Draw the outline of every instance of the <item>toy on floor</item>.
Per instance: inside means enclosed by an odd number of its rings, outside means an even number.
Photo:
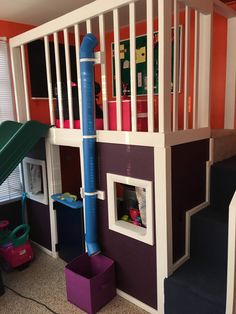
[[[33,253],[32,248],[29,241],[29,233],[30,229],[29,225],[25,224],[20,225],[13,230],[12,231],[8,230],[9,221],[3,219],[0,223],[0,256],[3,262],[2,265],[5,270],[9,270],[12,268],[16,268],[28,264],[33,258]]]

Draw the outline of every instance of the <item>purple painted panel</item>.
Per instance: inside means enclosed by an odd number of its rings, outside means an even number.
[[[157,308],[156,266],[156,247],[148,245],[115,232],[108,229],[108,215],[107,201],[98,201],[99,238],[99,240],[102,245],[102,253],[113,259],[116,263],[116,267],[117,287],[123,291],[154,308]],[[154,182],[154,153],[153,148],[126,145],[104,144],[99,143],[97,147],[98,163],[98,189],[105,191],[107,196],[107,189],[106,174],[110,173],[132,177],[140,179],[149,180]]]
[[[206,185],[206,162],[209,158],[209,140],[202,140],[199,141],[178,145],[172,147],[172,213],[173,235],[173,260],[175,262],[185,254],[185,215],[186,211],[196,206],[205,201]]]
[[[49,206],[40,203],[29,199],[28,198],[27,203],[28,222],[31,228],[30,235],[31,240],[35,241],[36,242],[46,248],[50,250],[52,249],[51,244],[51,232],[50,225]]]

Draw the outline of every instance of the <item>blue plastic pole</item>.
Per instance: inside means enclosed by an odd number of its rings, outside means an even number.
[[[95,107],[94,68],[94,49],[97,44],[97,39],[93,34],[89,33],[84,38],[81,45],[80,54],[81,83],[82,93],[82,120],[83,148],[84,170],[84,183],[85,205],[85,213],[86,233],[85,237],[88,255],[94,255],[100,253],[100,247],[97,238],[97,220],[96,213],[97,191],[96,187],[95,150],[96,141],[95,118]]]

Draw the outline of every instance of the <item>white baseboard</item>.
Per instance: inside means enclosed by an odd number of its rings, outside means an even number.
[[[58,257],[58,253],[56,251],[55,253],[46,248],[42,246],[36,242],[31,240],[31,242],[41,250],[47,254],[53,257],[53,258],[57,258]]]
[[[117,294],[118,295],[130,302],[145,310],[146,311],[151,314],[158,314],[158,310],[155,309],[142,302],[126,293],[118,289],[116,290]]]

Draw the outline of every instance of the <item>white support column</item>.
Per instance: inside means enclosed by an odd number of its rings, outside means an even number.
[[[101,75],[102,95],[102,99],[103,107],[102,105],[103,111],[103,118],[104,130],[108,130],[108,105],[107,88],[107,84],[106,65],[106,46],[105,27],[105,19],[103,14],[99,16],[99,30],[100,46],[100,50],[102,54],[103,52],[103,61],[101,64]]]
[[[225,98],[225,106],[224,127],[226,129],[234,129],[235,107],[235,100],[236,78],[236,40],[235,36],[236,30],[236,17],[228,19],[227,40],[227,44],[226,75]]]
[[[173,257],[172,256],[172,199],[171,176],[171,147],[166,147],[168,148],[162,147],[164,148],[154,148],[154,156],[155,178],[155,211],[156,233],[156,243],[157,265],[157,289],[158,293],[157,297],[158,301],[158,313],[164,314],[164,279],[169,276],[172,272]]]
[[[205,15],[200,13],[199,21],[200,25],[199,42],[199,67],[198,90],[198,115],[197,119],[198,123],[198,128],[205,127],[209,127],[210,123],[210,97],[211,75],[211,58],[212,36],[212,14]]]
[[[159,32],[159,94],[159,133],[169,133],[171,130],[171,29],[172,7],[172,0],[158,0],[158,10]]]
[[[12,46],[10,50],[11,56],[11,61],[13,77],[14,91],[16,107],[17,121],[22,122],[26,122],[27,120],[27,115],[25,103],[25,97],[23,79],[23,72],[21,58],[21,49],[20,47],[12,48]]]
[[[45,140],[46,156],[47,170],[48,184],[49,204],[50,224],[51,234],[51,238],[52,252],[54,257],[57,257],[57,254],[55,246],[58,242],[57,225],[56,212],[53,208],[53,201],[50,196],[57,193],[61,193],[62,191],[61,180],[61,172],[60,161],[59,146],[53,145],[50,144],[48,139]]]

